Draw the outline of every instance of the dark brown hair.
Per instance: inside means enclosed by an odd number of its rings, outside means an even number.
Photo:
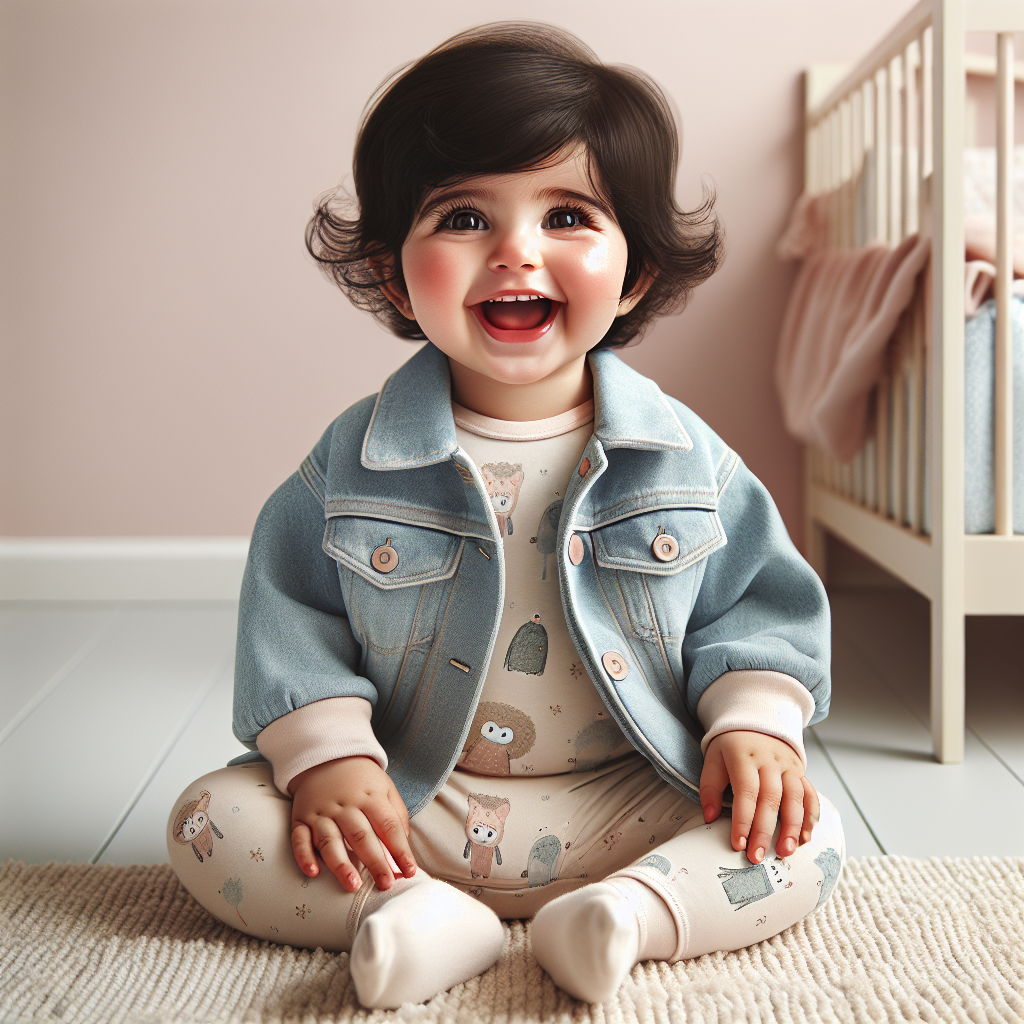
[[[722,236],[710,193],[696,211],[683,212],[673,199],[679,140],[666,97],[652,80],[634,68],[603,65],[589,48],[567,31],[538,23],[510,22],[484,25],[453,36],[419,60],[393,73],[370,99],[357,139],[352,167],[359,214],[348,218],[340,188],[321,195],[306,230],[306,248],[355,305],[370,312],[400,337],[424,339],[418,324],[403,317],[380,291],[381,266],[404,292],[401,248],[426,195],[438,186],[478,175],[511,172],[541,165],[578,146],[585,150],[593,186],[609,202],[628,246],[623,298],[648,279],[652,283],[635,309],[615,320],[596,348],[618,347],[639,336],[651,319],[682,308],[691,290],[714,272],[722,257]]]

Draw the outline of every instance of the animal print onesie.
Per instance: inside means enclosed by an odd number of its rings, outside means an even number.
[[[585,671],[564,623],[554,551],[562,495],[592,430],[592,401],[560,416],[527,423],[497,421],[454,406],[457,439],[482,472],[505,546],[506,593],[498,637],[478,708],[457,766],[432,802],[412,819],[412,850],[421,869],[482,901],[504,919],[529,918],[550,899],[616,872],[639,880],[659,894],[671,910],[679,934],[676,957],[740,948],[776,934],[821,905],[832,891],[846,855],[839,815],[826,797],[811,841],[783,860],[773,846],[759,865],[731,849],[729,815],[707,826],[698,803],[663,781],[618,729]],[[196,781],[172,812],[171,858],[183,882],[204,905],[223,920],[260,937],[301,946],[347,949],[368,900],[386,898],[367,885],[357,894],[346,894],[328,871],[307,879],[294,864],[288,840],[290,800],[275,788],[269,764],[228,767]],[[215,844],[206,836],[202,864],[191,832],[212,815],[221,827]],[[789,740],[802,753],[800,734]],[[198,806],[202,823],[190,817]]]

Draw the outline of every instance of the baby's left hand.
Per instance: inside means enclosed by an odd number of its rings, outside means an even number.
[[[700,783],[700,800],[706,823],[718,819],[722,809],[722,794],[729,783],[733,791],[731,844],[736,851],[746,850],[751,863],[760,863],[769,848],[781,810],[781,829],[776,848],[777,856],[786,857],[808,841],[821,813],[816,790],[804,774],[804,767],[797,753],[784,741],[759,732],[737,730],[718,734],[707,747]]]

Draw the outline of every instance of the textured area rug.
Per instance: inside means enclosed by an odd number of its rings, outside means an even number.
[[[153,1024],[157,1022],[295,1024],[361,1021],[443,1022],[670,1022],[674,1024],[758,1022],[1024,1021],[1024,858],[912,859],[887,857],[850,861],[829,903],[818,913],[770,940],[738,952],[713,954],[670,967],[650,962],[638,966],[613,1000],[597,1007],[580,1004],[557,989],[531,956],[528,927],[512,923],[502,958],[489,972],[422,1005],[372,1013],[358,1008],[345,957],[258,942],[215,921],[190,898],[166,865],[125,867],[9,862],[0,869],[0,1022],[61,1022],[65,1024]]]

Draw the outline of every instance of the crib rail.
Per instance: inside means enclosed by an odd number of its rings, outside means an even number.
[[[834,245],[896,244],[917,230],[931,238],[931,261],[889,347],[889,364],[875,392],[873,434],[851,463],[841,464],[812,449],[807,458],[808,556],[823,573],[825,531],[843,537],[931,600],[931,724],[936,757],[947,764],[962,761],[964,746],[964,614],[1024,614],[1024,539],[1012,537],[1012,404],[1010,289],[1012,279],[1013,31],[1024,31],[1024,0],[924,0],[850,73],[808,79],[805,163],[807,192],[829,196],[829,239]],[[963,161],[966,70],[986,72],[990,61],[998,80],[995,466],[996,536],[964,537],[964,276]],[[992,32],[996,37],[996,60],[965,59],[965,31]]]
[[[805,190],[829,195],[829,241],[833,245],[897,244],[918,230],[933,235],[932,300],[923,285],[898,327],[887,372],[875,392],[873,434],[851,463],[840,464],[818,450],[810,453],[810,479],[925,538],[944,517],[953,532],[963,532],[952,503],[962,499],[962,400],[963,321],[962,179],[938,181],[944,168],[962,177],[964,30],[994,31],[997,44],[996,61],[974,58],[969,62],[972,73],[984,73],[990,64],[997,78],[997,234],[995,420],[994,426],[996,534],[1012,534],[1012,396],[1010,299],[1013,273],[1012,186],[1015,61],[1012,31],[1024,29],[1024,4],[1019,0],[969,0],[961,9],[963,19],[955,40],[938,36],[946,48],[936,60],[936,18],[952,29],[949,0],[925,0],[907,14],[894,31],[822,98],[809,94],[806,116]],[[959,96],[953,95],[948,80],[959,80]]]

